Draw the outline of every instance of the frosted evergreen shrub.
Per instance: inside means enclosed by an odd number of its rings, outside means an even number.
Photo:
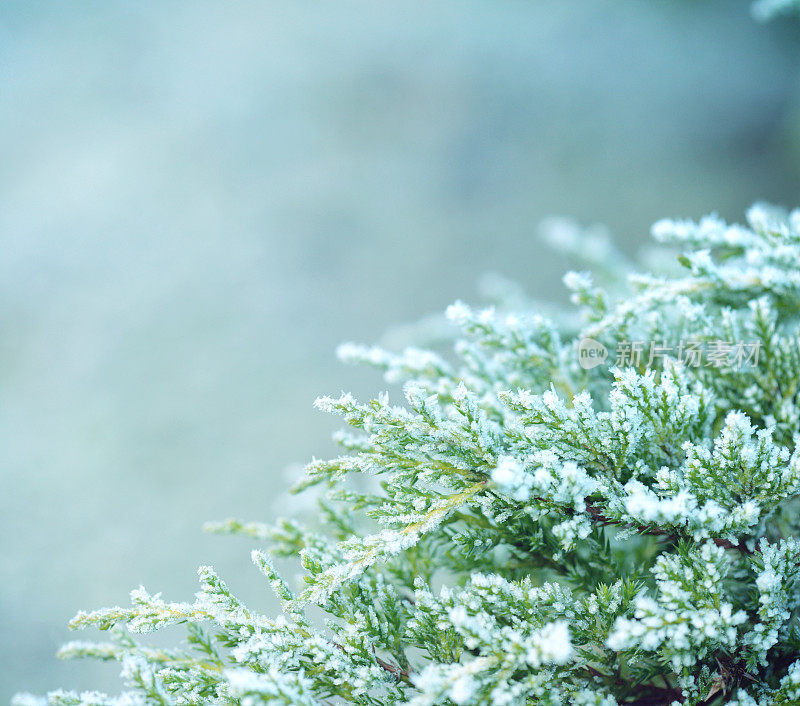
[[[361,403],[349,395],[319,398],[318,408],[341,416],[352,430],[339,436],[341,457],[310,463],[297,492],[318,493],[322,522],[312,528],[287,518],[272,525],[231,521],[211,525],[213,531],[243,535],[258,546],[251,559],[282,602],[283,614],[275,618],[243,604],[209,566],[199,568],[200,588],[193,602],[173,603],[138,587],[129,605],[77,614],[70,626],[104,630],[107,640],[66,644],[60,656],[118,661],[127,690],[120,696],[56,691],[46,697],[18,696],[16,704],[90,705],[193,704],[521,705],[574,706],[735,704],[739,706],[800,704],[799,586],[800,406],[800,214],[757,205],[748,212],[748,226],[728,225],[713,215],[699,222],[661,221],[652,230],[663,251],[681,252],[671,274],[624,274],[624,259],[598,230],[583,232],[567,221],[551,221],[545,228],[552,241],[594,263],[595,278],[584,272],[566,275],[575,308],[548,318],[510,288],[491,309],[475,310],[459,302],[446,311],[456,331],[451,351],[408,349],[399,354],[351,344],[339,349],[342,358],[379,367],[395,391]],[[293,589],[277,574],[269,557],[299,557],[304,571],[300,587]],[[148,645],[140,636],[179,623],[186,638],[172,650]]]

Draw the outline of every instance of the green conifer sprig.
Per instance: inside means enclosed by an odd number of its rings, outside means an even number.
[[[775,706],[800,703],[800,513],[800,214],[757,204],[740,227],[710,216],[697,223],[661,220],[652,233],[663,246],[679,250],[682,273],[622,275],[612,247],[597,247],[597,231],[588,232],[594,262],[610,256],[596,283],[587,272],[566,276],[581,323],[572,316],[549,318],[519,307],[518,294],[480,311],[458,302],[448,309],[453,351],[409,348],[399,353],[349,343],[338,350],[341,359],[376,366],[402,395],[384,393],[364,403],[346,394],[317,400],[319,409],[341,416],[351,430],[338,436],[342,456],[309,464],[296,492],[319,493],[322,522],[308,526],[291,519],[265,524],[230,520],[208,526],[211,531],[241,535],[258,546],[251,557],[284,606],[276,618],[242,604],[210,567],[200,568],[201,588],[191,603],[171,603],[140,588],[131,593],[131,605],[77,614],[70,626],[108,631],[108,641],[68,643],[59,655],[119,662],[127,691],[119,697],[56,691],[45,697],[18,696],[16,705],[273,704],[443,705],[642,706]],[[138,637],[175,623],[186,626],[185,641],[172,650],[148,646]],[[276,573],[269,555],[300,558],[303,583],[293,589]],[[549,233],[570,227],[571,249],[581,252],[581,234],[571,225],[553,221]],[[687,349],[709,355],[723,341],[732,359],[685,357]],[[588,365],[581,353],[588,345],[610,357]],[[627,356],[634,341],[647,342],[640,356]],[[652,355],[652,344],[669,345],[670,354]],[[745,343],[759,354],[734,359]]]

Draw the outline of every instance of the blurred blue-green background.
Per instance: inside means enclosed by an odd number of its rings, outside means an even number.
[[[793,20],[754,24],[745,1],[523,0],[361,0],[44,2],[5,0],[0,6],[0,640],[0,702],[16,691],[99,687],[116,691],[116,667],[56,662],[52,654],[70,636],[64,625],[77,609],[126,603],[128,590],[142,583],[174,600],[192,597],[196,565],[210,562],[255,606],[273,605],[249,559],[247,542],[201,534],[202,521],[230,516],[265,520],[286,509],[287,465],[331,452],[329,434],[338,424],[310,409],[315,395],[349,389],[365,394],[384,388],[377,375],[338,366],[332,352],[340,340],[373,341],[389,326],[440,309],[457,297],[474,299],[478,275],[491,269],[516,279],[537,297],[561,297],[561,262],[534,237],[538,220],[553,213],[609,224],[629,253],[644,243],[650,222],[664,216],[696,217],[712,209],[736,219],[754,199],[796,203],[800,158],[795,146],[800,65],[800,37]]]

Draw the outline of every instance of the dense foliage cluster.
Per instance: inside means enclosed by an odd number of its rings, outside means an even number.
[[[451,352],[409,348],[399,354],[351,344],[339,349],[342,359],[377,366],[404,395],[360,402],[349,395],[317,400],[319,409],[341,415],[352,430],[338,436],[344,454],[332,460],[311,462],[297,491],[320,494],[321,523],[313,528],[289,519],[269,525],[228,521],[210,526],[212,531],[244,535],[277,556],[301,558],[303,585],[290,589],[260,548],[251,557],[282,602],[283,614],[275,619],[242,604],[210,567],[199,569],[201,588],[192,603],[171,603],[140,588],[131,593],[131,605],[77,614],[71,626],[106,630],[109,641],[69,643],[60,655],[119,661],[128,691],[119,696],[54,692],[45,697],[17,696],[18,705],[263,704],[470,705],[612,706],[620,704],[775,706],[800,703],[800,632],[798,628],[800,549],[800,449],[800,214],[757,205],[748,212],[748,226],[729,225],[713,215],[699,222],[661,221],[652,228],[660,247],[679,256],[673,272],[631,275],[602,232],[555,220],[546,226],[551,240],[591,261],[596,274],[567,274],[575,310],[548,317],[509,288],[489,309],[475,310],[459,302],[448,309],[454,344]],[[186,625],[186,641],[172,650],[149,646],[137,636],[177,623]],[[610,352],[590,360],[581,355],[587,349]],[[630,343],[644,342],[634,357]]]

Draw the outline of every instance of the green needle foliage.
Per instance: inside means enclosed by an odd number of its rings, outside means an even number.
[[[546,227],[551,241],[594,262],[598,282],[585,272],[566,275],[576,308],[548,319],[510,289],[496,307],[478,311],[458,302],[446,312],[455,332],[451,353],[409,348],[399,354],[348,343],[339,350],[343,359],[377,366],[404,395],[359,402],[349,395],[317,400],[318,408],[341,416],[352,430],[340,435],[341,457],[310,463],[297,492],[318,493],[323,520],[312,528],[288,519],[269,525],[228,521],[210,526],[211,531],[243,535],[281,557],[299,557],[304,570],[301,587],[289,588],[260,548],[251,557],[282,603],[284,613],[275,619],[244,606],[210,567],[199,569],[201,588],[192,603],[171,603],[139,587],[128,606],[77,614],[70,626],[105,630],[107,642],[70,642],[59,654],[119,662],[127,691],[117,697],[56,691],[45,697],[17,696],[16,704],[133,706],[143,704],[338,704],[610,706],[617,704],[774,706],[800,703],[800,586],[800,513],[800,215],[761,205],[750,209],[747,228],[709,216],[699,223],[663,221],[653,227],[654,238],[680,255],[673,274],[623,274],[624,260],[600,233],[555,220]],[[625,352],[633,341],[672,343],[672,354],[632,356],[625,366],[581,357],[588,343],[597,350]],[[147,646],[138,637],[174,623],[185,626],[186,640],[173,650]],[[710,355],[722,340],[733,356],[745,341],[759,353],[740,360]],[[708,357],[682,356],[690,348]]]

